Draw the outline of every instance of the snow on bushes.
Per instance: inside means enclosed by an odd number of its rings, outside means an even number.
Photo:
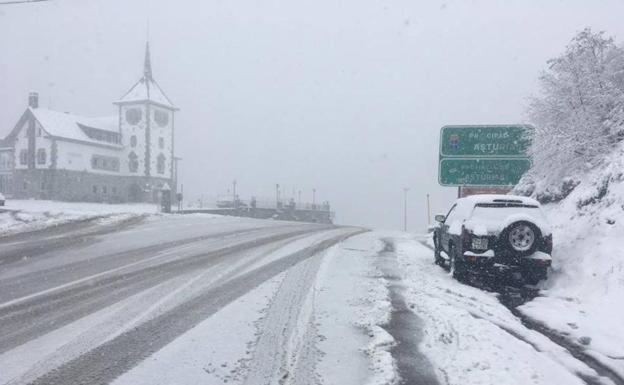
[[[535,196],[543,202],[557,201],[566,197],[578,183],[578,174],[603,165],[605,158],[624,137],[624,49],[616,45],[613,39],[605,36],[603,32],[594,33],[588,28],[576,34],[562,55],[548,61],[548,69],[542,73],[539,79],[542,91],[542,96],[533,98],[528,109],[529,118],[536,128],[532,135],[532,145],[529,151],[535,163],[518,188],[518,192]]]

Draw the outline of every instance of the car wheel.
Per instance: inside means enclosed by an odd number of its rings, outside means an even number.
[[[508,250],[513,254],[521,257],[533,254],[537,249],[541,235],[539,228],[533,223],[526,221],[520,221],[510,224],[501,234],[501,239]]]
[[[434,262],[436,265],[443,266],[444,264],[444,260],[441,256],[441,251],[438,245],[438,241],[437,243],[434,238]]]
[[[465,280],[466,276],[466,267],[463,261],[459,260],[457,257],[455,247],[451,246],[449,249],[449,254],[450,260],[449,264],[450,269],[450,273],[453,278],[461,282]]]

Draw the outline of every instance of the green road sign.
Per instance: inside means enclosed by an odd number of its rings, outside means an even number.
[[[521,177],[530,168],[531,162],[525,153],[530,143],[528,136],[533,127],[529,125],[460,125],[442,127],[440,137],[439,184],[446,186],[508,186],[517,184]]]
[[[504,186],[515,185],[526,171],[530,168],[531,163],[528,158],[514,158],[441,158],[439,168],[439,183],[444,186]]]
[[[440,158],[453,157],[526,157],[525,153],[529,143],[526,135],[528,131],[534,129],[530,125],[495,125],[473,126],[446,126],[442,127],[440,137]]]

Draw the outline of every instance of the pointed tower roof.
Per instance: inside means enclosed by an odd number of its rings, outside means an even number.
[[[147,79],[153,79],[152,74],[151,61],[149,47],[149,42],[146,42],[146,47],[144,63],[144,77]]]
[[[153,77],[152,70],[149,46],[149,41],[146,45],[143,74],[143,77],[125,94],[117,101],[113,103],[118,104],[122,104],[136,102],[147,102],[147,101],[172,109],[177,109],[163,91]]]

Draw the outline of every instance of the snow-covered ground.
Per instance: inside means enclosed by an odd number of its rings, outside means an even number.
[[[601,164],[589,171],[574,173],[564,185],[574,189],[560,202],[543,205],[553,230],[553,266],[549,279],[542,284],[541,296],[519,308],[521,312],[536,321],[542,323],[624,377],[624,296],[624,251],[622,244],[624,229],[624,144],[621,144],[606,155]],[[522,193],[530,193],[543,199],[565,195],[562,186],[545,185],[545,180],[534,182],[525,179],[516,189]]]
[[[133,215],[158,213],[159,207],[154,204],[114,204],[94,203],[66,202],[39,200],[18,200],[8,199],[5,206],[0,206],[0,236],[19,232],[36,230],[51,226],[63,224],[74,221],[85,220],[97,218],[112,217],[108,220],[121,220]]]
[[[418,349],[434,370],[434,380],[441,384],[584,384],[583,378],[592,378],[595,383],[610,384],[608,380],[574,357],[566,350],[538,332],[526,328],[493,294],[459,283],[433,263],[432,251],[412,237],[401,233],[371,232],[348,239],[324,253],[299,264],[230,304],[119,378],[114,384],[219,384],[223,383],[244,384],[398,384],[402,376],[392,350],[398,343],[387,330],[393,310],[390,298],[391,286],[399,282],[411,313],[421,321]],[[398,277],[387,277],[388,264],[393,264]],[[384,242],[392,244],[395,250],[386,253]]]
[[[395,242],[398,263],[406,288],[406,299],[424,323],[424,336],[421,346],[422,352],[429,357],[443,383],[456,384],[580,384],[584,382],[574,373],[579,373],[592,378],[597,374],[581,362],[572,357],[567,351],[539,333],[528,329],[505,307],[500,303],[495,295],[460,283],[450,277],[444,270],[433,264],[432,251],[408,237],[397,236]]]
[[[620,374],[624,376],[624,252],[622,245],[624,230],[624,184],[620,183],[611,186],[612,191],[596,204],[579,209],[577,204],[583,194],[591,193],[595,186],[581,186],[560,204],[546,205],[546,212],[553,226],[554,234],[553,266],[550,278],[542,285],[541,296],[519,308],[521,312],[553,329]]]
[[[426,239],[403,233],[371,231],[349,238],[328,249],[320,245],[357,229],[203,215],[153,216],[126,231],[106,233],[98,241],[48,252],[45,258],[9,259],[0,276],[7,285],[25,275],[46,275],[46,279],[0,293],[1,310],[30,299],[84,284],[96,291],[98,279],[124,272],[149,281],[154,273],[163,274],[163,280],[79,317],[0,353],[0,383],[28,382],[47,375],[63,364],[80,362],[79,358],[134,333],[175,335],[120,372],[114,384],[305,384],[378,385],[408,383],[415,372],[427,384],[469,385],[474,384],[613,384],[568,350],[525,324],[493,294],[458,282],[433,263],[432,250],[420,243]],[[622,340],[621,309],[622,275],[616,264],[619,214],[615,209],[601,211],[603,216],[583,215],[567,218],[551,206],[556,242],[554,271],[541,296],[521,307],[519,311],[578,342],[591,355],[621,374]],[[13,201],[9,208],[37,217],[32,226],[22,225],[7,226],[11,232],[89,218],[111,221],[133,215],[157,212],[151,205],[109,205],[30,201]],[[173,332],[198,309],[185,304],[197,302],[206,314],[177,333]],[[205,253],[231,249],[235,243],[247,245],[222,260]],[[189,312],[171,324],[158,323],[181,308]],[[204,258],[203,268],[167,271]],[[21,247],[25,241],[4,244],[5,259],[12,247]],[[284,231],[294,232],[286,238],[279,237]],[[278,236],[263,244],[259,239]]]

